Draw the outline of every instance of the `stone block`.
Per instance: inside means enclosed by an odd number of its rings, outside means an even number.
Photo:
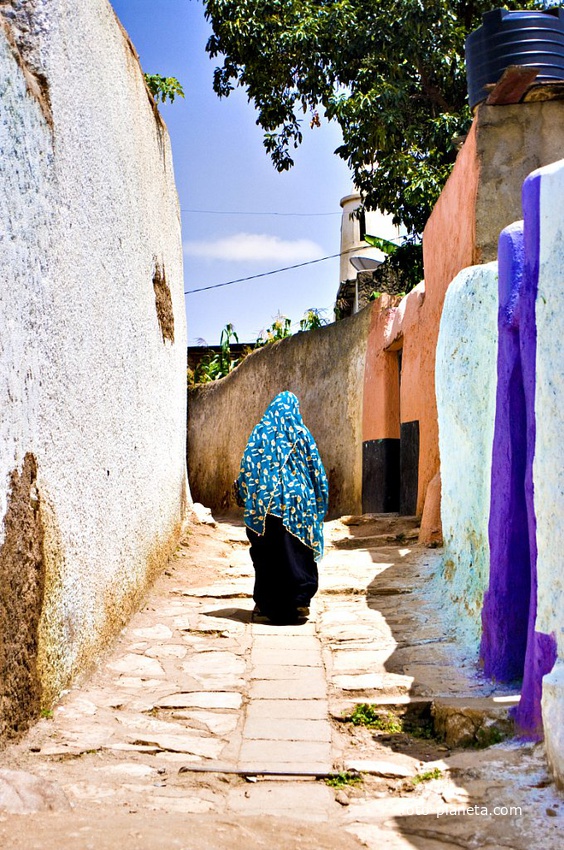
[[[296,680],[256,680],[251,683],[249,694],[251,699],[264,699],[307,700],[316,699],[325,700],[327,695],[327,688],[324,681],[312,682],[306,679]]]
[[[333,792],[326,785],[314,782],[296,784],[268,781],[251,786],[236,788],[231,791],[228,800],[228,809],[239,814],[261,816],[287,817],[290,811],[296,820],[323,822],[329,820],[331,810],[334,806]]]
[[[290,700],[281,698],[279,699],[261,699],[250,702],[247,708],[247,720],[254,719],[260,720],[264,719],[307,720],[325,720],[328,716],[328,708],[325,700],[319,699]]]
[[[331,742],[331,727],[328,720],[322,719],[270,718],[265,717],[261,718],[247,718],[243,732],[243,737],[248,740],[310,741],[315,742]]]
[[[23,771],[15,770],[0,769],[0,811],[13,814],[28,814],[38,812],[70,810],[71,806],[63,790],[55,783]]]

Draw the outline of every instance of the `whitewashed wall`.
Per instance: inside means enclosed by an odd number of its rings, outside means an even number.
[[[480,635],[480,612],[489,574],[488,522],[489,518],[491,466],[495,413],[497,374],[497,262],[465,269],[457,275],[447,290],[441,321],[436,356],[436,392],[437,396],[442,490],[441,513],[444,542],[443,576],[448,596],[448,609],[459,635],[464,636],[476,650]]]
[[[561,341],[564,337],[564,299],[563,280],[564,258],[564,217],[562,213],[562,198],[564,194],[564,159],[539,170],[530,176],[540,182],[538,210],[531,209],[530,216],[536,218],[539,235],[538,255],[538,291],[535,308],[537,337],[535,407],[536,441],[533,467],[535,512],[537,525],[537,573],[538,583],[536,632],[555,636],[557,658],[554,668],[543,680],[542,710],[546,744],[549,761],[559,783],[564,787],[564,567],[562,557],[564,542],[563,526],[564,504],[564,360]]]
[[[0,520],[10,501],[10,478],[30,452],[37,462],[37,487],[44,530],[45,594],[40,625],[39,670],[46,703],[82,671],[120,627],[177,541],[187,496],[185,468],[185,412],[186,350],[180,221],[169,139],[149,97],[136,57],[107,0],[32,0],[0,11],[0,371]],[[174,342],[164,338],[158,319],[153,279],[157,267],[164,269],[174,315]]]

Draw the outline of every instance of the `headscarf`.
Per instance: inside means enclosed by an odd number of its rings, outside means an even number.
[[[300,413],[298,400],[293,393],[286,391],[277,395],[251,433],[241,461],[240,473],[237,482],[245,510],[244,519],[247,526],[260,535],[264,534],[267,513],[278,516],[286,529],[314,551],[315,559],[319,560],[323,554],[323,521],[328,505],[328,482],[314,438],[304,424]]]

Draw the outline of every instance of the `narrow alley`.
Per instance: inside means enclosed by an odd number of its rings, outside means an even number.
[[[0,778],[0,846],[5,850],[107,850],[174,850],[269,847],[310,849],[433,850],[452,847],[527,850],[560,848],[564,806],[546,770],[542,745],[511,740],[508,712],[519,698],[512,690],[496,690],[476,673],[474,659],[463,657],[442,618],[440,584],[434,581],[441,550],[419,546],[415,520],[387,515],[343,518],[326,524],[328,547],[320,568],[321,584],[308,623],[278,627],[252,620],[252,571],[243,524],[233,519],[216,521],[202,513],[190,521],[178,550],[143,605],[93,675],[67,693],[53,711],[5,751]]]

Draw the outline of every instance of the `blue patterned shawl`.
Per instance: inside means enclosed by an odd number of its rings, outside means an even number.
[[[328,483],[314,438],[302,421],[297,396],[286,391],[277,395],[251,433],[241,461],[240,473],[237,482],[245,510],[244,519],[247,526],[260,535],[264,534],[267,513],[280,517],[285,528],[313,550],[317,561],[323,556],[323,521],[328,505]]]

